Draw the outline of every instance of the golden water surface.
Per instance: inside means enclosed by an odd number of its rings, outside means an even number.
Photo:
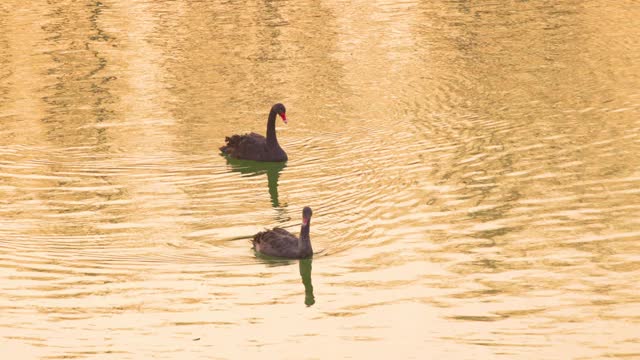
[[[3,359],[233,359],[256,358],[317,359],[555,359],[640,358],[640,7],[637,1],[269,1],[3,0],[0,5],[0,353]],[[264,133],[268,108],[277,101],[286,104],[289,124],[277,123],[278,137],[290,160],[281,166],[229,161],[217,153],[226,135],[252,131]],[[314,208],[311,235],[316,256],[308,261],[277,261],[255,257],[248,239],[265,227],[281,226],[297,233],[303,205]]]

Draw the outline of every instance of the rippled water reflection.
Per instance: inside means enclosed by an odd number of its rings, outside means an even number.
[[[0,311],[0,353],[11,358],[251,358],[276,354],[284,358],[575,358],[640,357],[639,241],[640,237],[640,57],[639,10],[635,2],[471,3],[463,1],[311,2],[73,2],[25,4],[10,0],[0,6],[0,180]],[[283,165],[225,159],[216,151],[228,134],[264,130],[270,105],[285,102],[291,122],[277,126],[279,140],[291,159]],[[266,227],[281,226],[297,233],[303,205],[315,209],[311,237],[316,254],[312,260],[284,261],[257,257],[250,248],[250,236]]]

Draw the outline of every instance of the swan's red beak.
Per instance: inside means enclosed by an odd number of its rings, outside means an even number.
[[[302,224],[304,226],[306,226],[308,224],[309,220],[308,218],[303,217]]]
[[[278,114],[280,115],[280,116],[285,124],[288,124],[288,119],[287,121],[286,114],[283,112]]]

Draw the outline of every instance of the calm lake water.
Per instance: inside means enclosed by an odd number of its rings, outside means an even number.
[[[23,1],[5,0],[0,5],[0,349],[3,359],[232,359],[251,358],[316,359],[565,359],[640,358],[640,5],[635,1],[513,1],[509,2],[427,1]],[[289,124],[277,123],[278,137],[290,160],[281,166],[228,161],[217,150],[227,135],[252,131],[265,133],[267,112],[276,101],[286,104]],[[256,257],[248,240],[260,230],[278,225],[297,233],[304,205],[314,208],[311,236],[316,255],[308,261],[274,261]]]

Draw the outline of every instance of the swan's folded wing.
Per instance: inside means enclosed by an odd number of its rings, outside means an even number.
[[[253,243],[257,251],[261,252],[268,255],[284,257],[296,257],[298,250],[298,239],[286,230],[279,228],[274,228],[274,229],[258,233],[254,237]]]
[[[226,145],[220,148],[224,152],[234,157],[242,159],[254,159],[257,155],[264,154],[266,145],[266,140],[264,136],[254,133],[248,133],[250,134],[239,135],[235,135],[225,138]]]

